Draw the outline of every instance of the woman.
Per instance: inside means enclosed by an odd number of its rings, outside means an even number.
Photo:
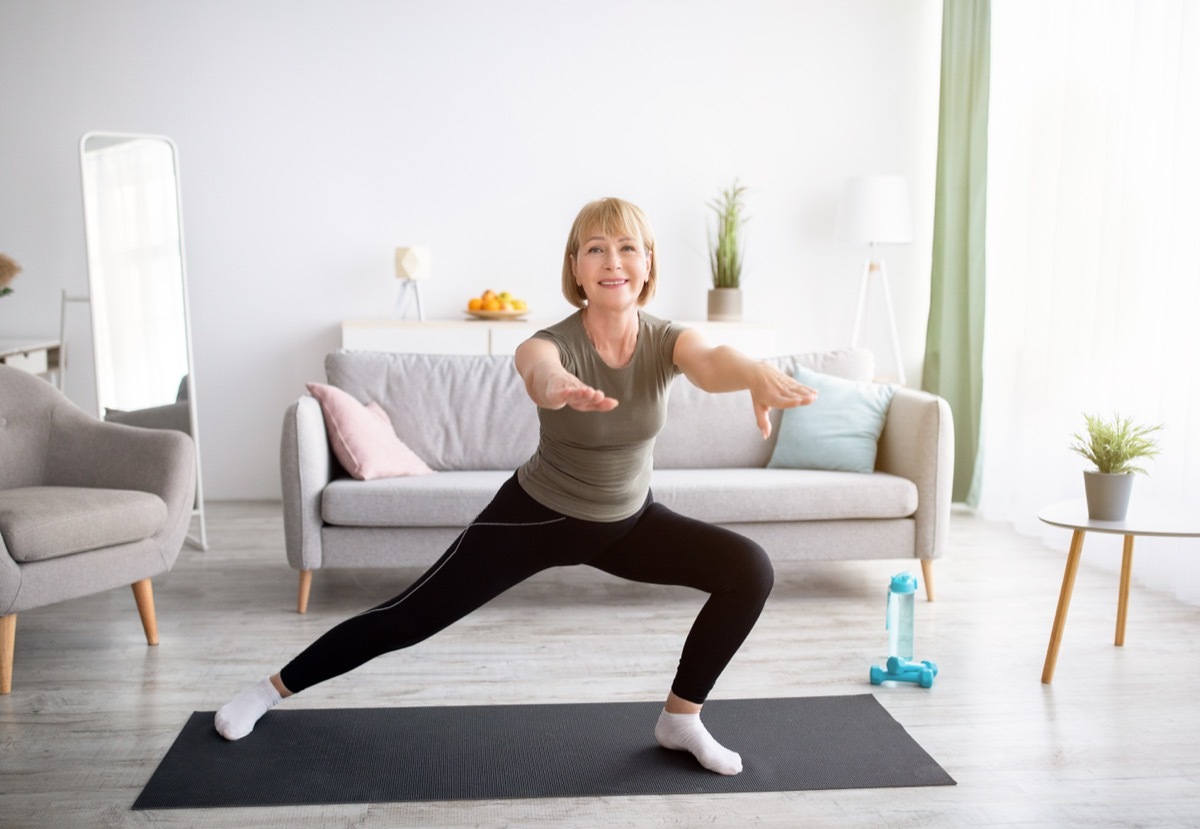
[[[520,345],[514,362],[538,411],[541,427],[538,448],[435,565],[399,596],[332,628],[280,671],[234,697],[215,716],[216,729],[230,741],[248,735],[257,720],[283,698],[348,671],[384,653],[411,646],[455,622],[514,585],[547,568],[582,563],[634,581],[695,587],[710,594],[685,642],[678,669],[654,733],[665,748],[690,751],[705,768],[727,775],[741,772],[741,756],[716,742],[701,723],[699,713],[710,690],[757,620],[774,580],[770,561],[759,545],[730,531],[681,516],[652,501],[649,488],[654,440],[664,424],[669,385],[678,372],[709,393],[749,389],[762,435],[770,437],[769,410],[811,404],[817,393],[774,369],[726,347],[709,348],[697,333],[647,315],[639,309],[654,295],[658,271],[652,231],[641,209],[611,197],[587,204],[578,215],[568,238],[562,272],[564,296],[580,310]]]

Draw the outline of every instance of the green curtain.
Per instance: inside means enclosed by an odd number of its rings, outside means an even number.
[[[990,0],[945,0],[943,10],[939,128],[932,268],[932,283],[922,387],[947,399],[955,422],[955,467],[952,500],[976,505],[984,328],[986,193],[990,39]]]

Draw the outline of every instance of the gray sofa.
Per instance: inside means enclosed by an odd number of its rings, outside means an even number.
[[[305,613],[313,570],[330,568],[430,565],[486,504],[498,488],[535,449],[538,433],[537,414],[509,357],[400,354],[342,350],[326,356],[327,380],[364,403],[376,400],[388,414],[398,434],[437,474],[363,481],[348,477],[331,452],[321,406],[307,394],[287,408],[280,447],[287,558],[300,573],[299,611]],[[928,598],[933,599],[932,561],[946,550],[953,468],[953,427],[948,403],[931,393],[900,387],[893,396],[879,442],[875,473],[768,468],[782,413],[771,413],[775,428],[770,441],[761,439],[747,392],[714,395],[702,392],[680,376],[671,390],[667,424],[656,444],[653,498],[680,512],[728,527],[758,541],[775,560],[920,559]],[[844,350],[774,358],[768,361],[787,372],[798,366],[854,380],[870,380],[874,361],[868,351]]]

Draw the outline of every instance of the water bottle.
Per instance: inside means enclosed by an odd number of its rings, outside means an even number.
[[[891,580],[887,598],[886,625],[889,635],[888,657],[897,657],[907,662],[914,661],[914,617],[915,595],[918,585],[916,577],[910,573],[906,572],[894,576]]]

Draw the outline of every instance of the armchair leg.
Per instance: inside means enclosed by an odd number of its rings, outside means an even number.
[[[144,579],[133,584],[132,587],[141,620],[145,633],[148,645],[155,645],[159,644],[157,629],[157,624],[151,583],[151,579]]]
[[[300,574],[297,612],[301,614],[306,614],[312,580],[312,570],[302,570]]]
[[[0,695],[8,695],[11,691],[15,643],[15,634],[17,615],[11,614],[0,618]]]
[[[933,559],[920,559],[926,591],[927,601],[933,602],[935,598],[933,575]]]

